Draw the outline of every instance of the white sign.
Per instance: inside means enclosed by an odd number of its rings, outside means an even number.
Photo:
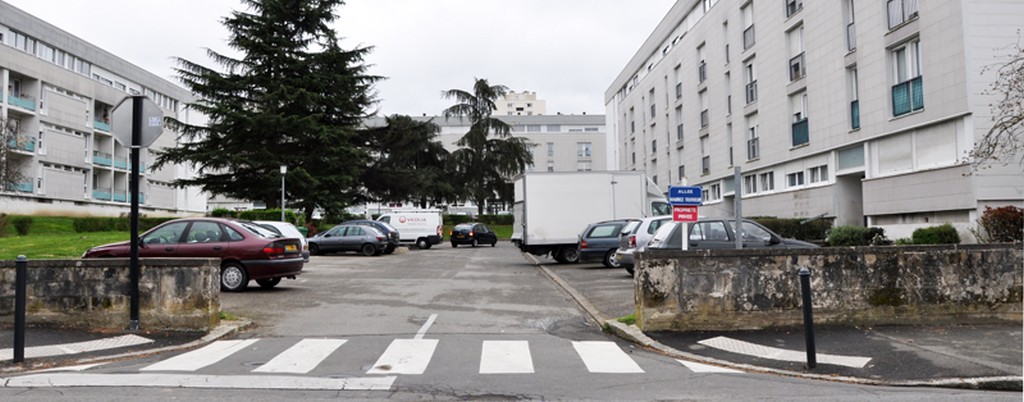
[[[138,145],[142,147],[149,147],[162,132],[163,112],[157,104],[145,96],[127,96],[116,105],[112,113],[112,135],[124,146]],[[142,122],[140,144],[132,144],[131,138],[132,134],[133,99],[137,97],[142,98]]]

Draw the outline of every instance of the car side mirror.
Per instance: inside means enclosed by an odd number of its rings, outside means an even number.
[[[769,246],[774,245],[780,244],[782,242],[780,238],[776,236],[772,235],[765,239],[765,244]]]

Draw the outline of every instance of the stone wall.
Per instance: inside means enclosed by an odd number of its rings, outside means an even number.
[[[58,260],[29,260],[27,268],[26,319],[28,326],[47,326],[93,330],[121,330],[128,327],[130,316],[130,279],[129,258],[112,259]],[[219,323],[220,302],[219,259],[206,259],[140,258],[139,305],[140,327],[146,330],[206,331]],[[16,269],[14,260],[0,261],[0,323],[6,326],[13,325]]]
[[[731,330],[802,324],[802,308],[798,270],[804,267],[810,269],[815,323],[827,323],[853,325],[969,322],[991,320],[1021,321],[1022,303],[1022,246],[1018,244],[988,245],[829,248],[790,250],[711,250],[689,251],[650,250],[637,255],[637,274],[634,282],[638,325],[645,330]]]

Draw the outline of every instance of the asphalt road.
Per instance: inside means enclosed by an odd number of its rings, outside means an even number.
[[[427,399],[750,400],[906,400],[1021,399],[1019,394],[920,388],[894,388],[852,385],[749,373],[706,372],[707,367],[687,366],[671,358],[642,349],[605,334],[585,314],[572,297],[508,243],[496,247],[452,248],[446,243],[429,250],[403,250],[387,256],[330,255],[313,257],[298,281],[285,280],[276,289],[264,290],[254,287],[241,294],[222,294],[222,310],[257,321],[257,327],[232,339],[195,351],[169,353],[104,365],[84,372],[47,376],[48,386],[0,389],[0,399],[128,401],[182,399],[192,400],[371,399],[420,400]],[[631,311],[630,280],[621,270],[606,270],[595,264],[549,267],[560,275],[571,276],[593,303],[608,306],[622,304],[623,316]]]

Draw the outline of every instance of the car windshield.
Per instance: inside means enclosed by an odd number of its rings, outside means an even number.
[[[756,224],[748,221],[743,221],[742,230],[742,237],[744,241],[766,241],[770,240],[772,236],[770,232]],[[729,221],[729,224],[735,233],[735,221]]]
[[[248,231],[259,236],[267,238],[279,238],[284,236],[274,231],[265,228],[252,222],[246,221],[235,221],[238,225],[242,227]]]
[[[272,225],[268,224],[259,224],[259,226],[263,228],[271,231],[279,235],[283,235],[283,234],[279,229]]]
[[[471,230],[473,226],[473,224],[463,223],[465,224],[459,224],[454,227],[455,230]]]

